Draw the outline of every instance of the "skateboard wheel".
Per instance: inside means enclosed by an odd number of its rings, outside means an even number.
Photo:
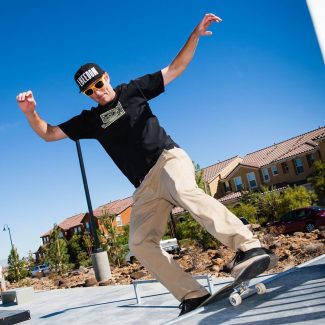
[[[257,294],[261,295],[266,293],[266,287],[263,283],[259,283],[255,285],[255,287]]]
[[[229,302],[230,300],[231,305],[236,306],[240,305],[242,301],[242,300],[241,296],[237,293],[232,294],[229,298]]]

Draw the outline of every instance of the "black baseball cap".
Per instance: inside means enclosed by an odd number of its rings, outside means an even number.
[[[80,91],[81,92],[82,92],[87,89],[87,87],[91,84],[96,80],[102,76],[105,72],[100,66],[95,63],[87,63],[83,65],[77,70],[77,71],[74,76],[75,81],[79,87]]]

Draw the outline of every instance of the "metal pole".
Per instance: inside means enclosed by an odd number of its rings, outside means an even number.
[[[6,230],[6,226],[9,232],[10,239],[12,250],[14,248],[11,234],[10,228],[6,223],[4,226],[4,230],[3,228],[4,232]]]
[[[76,143],[80,167],[83,181],[86,198],[87,202],[90,219],[90,229],[94,239],[95,248],[94,249],[95,252],[101,252],[102,250],[99,243],[98,235],[96,231],[96,225],[94,219],[92,206],[89,191],[86,175],[80,144],[79,140],[77,140]]]
[[[95,245],[94,250],[92,254],[92,262],[95,275],[97,282],[106,281],[111,278],[111,271],[109,263],[108,256],[107,252],[101,249],[99,243],[98,235],[96,231],[96,225],[94,219],[90,196],[87,181],[83,160],[82,155],[81,148],[79,140],[77,140],[76,143],[79,160],[83,181],[87,202],[89,212],[90,220],[90,229],[94,239]]]

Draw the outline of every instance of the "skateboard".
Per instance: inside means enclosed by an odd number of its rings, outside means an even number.
[[[250,287],[249,284],[250,280],[266,270],[269,264],[270,260],[269,256],[262,256],[261,258],[251,264],[246,268],[235,278],[233,282],[223,287],[219,290],[213,294],[203,302],[201,304],[198,308],[215,303],[219,301],[228,296],[230,303],[234,306],[241,304],[242,300],[255,293],[255,292],[260,295],[266,293],[266,287],[263,283],[259,283],[255,284],[254,288]]]

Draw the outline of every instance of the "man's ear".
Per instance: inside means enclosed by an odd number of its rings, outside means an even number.
[[[104,77],[105,80],[109,83],[110,83],[110,78],[107,72],[105,72]]]

